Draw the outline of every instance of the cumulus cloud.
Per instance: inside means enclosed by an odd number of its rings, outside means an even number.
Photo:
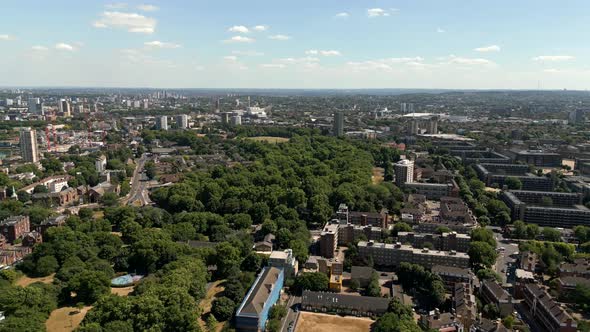
[[[236,62],[238,60],[237,56],[233,56],[233,55],[231,56],[225,56],[222,58],[226,61],[231,62]]]
[[[286,67],[286,65],[285,64],[277,63],[270,63],[268,64],[261,64],[260,67],[265,68],[281,69]]]
[[[273,35],[269,36],[269,39],[276,40],[278,40],[283,41],[291,39],[291,37],[286,35],[278,34],[277,35]]]
[[[0,34],[0,41],[10,41],[15,39],[15,37],[7,34]]]
[[[159,7],[158,7],[154,5],[146,4],[142,4],[136,7],[141,11],[150,12],[151,12],[159,10]]]
[[[248,33],[250,32],[248,28],[245,26],[239,25],[235,25],[237,26],[233,26],[228,29],[228,32],[241,33]]]
[[[566,55],[541,55],[543,56],[538,56],[533,58],[533,61],[537,61],[542,62],[546,61],[549,62],[556,62],[569,61],[575,59],[575,57],[574,56]]]
[[[345,12],[342,12],[338,13],[334,16],[337,18],[347,18],[351,15],[349,13]]]
[[[252,30],[260,32],[268,30],[269,27],[265,25],[257,25],[253,27],[252,26]]]
[[[448,56],[450,57],[440,58],[443,62],[443,64],[452,64],[472,66],[492,66],[496,64],[494,62],[484,58],[470,58],[460,57],[452,55]]]
[[[475,48],[474,51],[486,53],[489,52],[498,52],[501,50],[500,46],[496,45],[488,45],[490,46],[486,46]]]
[[[339,51],[335,50],[309,50],[305,51],[306,56],[307,55],[313,55],[332,56],[340,56],[341,54]]]
[[[118,2],[120,3],[115,3],[107,4],[104,6],[108,9],[123,9],[127,7],[127,3]]]
[[[251,43],[255,41],[255,39],[247,37],[241,36],[234,36],[229,39],[223,41],[227,43]]]
[[[36,45],[31,47],[31,49],[34,51],[48,51],[48,48],[44,46],[38,45]]]
[[[394,13],[398,11],[397,9],[393,8],[389,9],[389,10],[381,8],[369,8],[371,9],[367,9],[367,16],[370,17],[387,17]]]
[[[235,50],[237,51],[232,51],[232,54],[244,56],[263,56],[264,54],[263,52],[253,51],[245,51]]]
[[[94,27],[99,28],[120,28],[135,33],[144,33],[149,34],[154,33],[157,22],[154,18],[135,13],[129,13],[114,11],[106,11],[101,14],[101,18],[93,23]]]
[[[179,44],[167,42],[157,41],[158,40],[155,41],[145,42],[144,45],[151,48],[165,48],[170,49],[179,48],[182,46]]]
[[[396,57],[372,60],[365,61],[351,62],[347,62],[348,66],[355,70],[380,70],[391,71],[395,69],[411,68],[416,69],[422,69],[434,66],[424,63],[424,58],[416,56],[418,57]]]
[[[445,33],[445,30],[439,27],[438,27],[436,31],[438,33]]]
[[[55,49],[59,50],[68,51],[75,51],[77,48],[75,46],[65,43],[58,43],[55,45]]]

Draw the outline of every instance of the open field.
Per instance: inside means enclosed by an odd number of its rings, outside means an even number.
[[[367,318],[347,317],[326,314],[306,312],[301,312],[297,324],[296,332],[330,332],[334,331],[343,332],[355,332],[370,331],[371,325],[375,322],[372,320]]]
[[[111,287],[111,293],[114,294],[121,296],[127,296],[134,290],[134,286],[130,286],[126,287]]]
[[[247,139],[261,142],[265,142],[273,144],[288,142],[289,140],[289,138],[278,137],[266,136],[261,136],[257,137],[249,137],[245,139]]]
[[[86,306],[80,310],[74,307],[67,307],[59,308],[53,311],[50,315],[48,319],[45,324],[48,332],[67,332],[74,331],[79,325],[84,318],[86,314],[93,306]]]
[[[203,318],[206,318],[208,313],[211,311],[212,302],[216,297],[221,296],[224,289],[222,285],[226,280],[220,280],[213,283],[207,293],[204,299],[201,301],[199,306],[202,311],[201,317],[199,320],[202,327],[205,331],[205,322]],[[221,331],[226,322],[220,322],[217,326],[217,331]]]
[[[374,167],[372,170],[372,175],[371,180],[372,178],[372,183],[376,185],[381,183],[384,179],[384,169],[380,167]]]
[[[26,287],[36,282],[40,282],[43,283],[48,284],[52,283],[54,278],[54,274],[52,274],[46,277],[33,278],[30,278],[26,276],[22,276],[21,278],[16,281],[16,285],[23,287]]]

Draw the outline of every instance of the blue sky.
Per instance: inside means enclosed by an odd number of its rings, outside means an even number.
[[[285,1],[279,0],[189,1],[169,0],[108,2],[88,0],[14,1],[0,0],[3,16],[0,22],[0,86],[76,86],[238,88],[452,88],[583,89],[590,88],[589,1],[508,0],[413,0],[409,1],[311,0]]]

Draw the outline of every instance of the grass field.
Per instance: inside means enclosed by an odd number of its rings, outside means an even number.
[[[86,314],[92,307],[91,306],[87,306],[81,309],[78,309],[74,307],[65,307],[54,310],[50,315],[48,319],[45,324],[48,332],[68,332],[73,331],[77,328],[84,318]]]
[[[134,286],[130,286],[126,287],[111,287],[111,293],[114,294],[121,296],[127,296],[134,290]]]
[[[343,332],[355,332],[370,331],[371,329],[371,325],[375,322],[372,320],[367,318],[347,317],[341,317],[341,316],[307,312],[301,312],[297,324],[296,332],[330,332],[334,331]]]
[[[199,307],[200,307],[202,311],[202,315],[199,321],[204,331],[206,326],[203,317],[206,317],[211,310],[212,302],[215,298],[221,295],[224,290],[224,286],[220,286],[226,281],[224,280],[220,280],[213,283],[212,287],[208,290],[206,295],[204,299],[200,303]],[[224,322],[220,322],[217,326],[217,331],[222,331],[224,324]]]
[[[16,281],[16,285],[23,287],[26,287],[36,282],[40,282],[43,283],[48,284],[52,283],[54,278],[54,274],[52,274],[46,277],[33,278],[30,278],[26,276],[22,276],[21,278]]]
[[[289,138],[278,137],[264,136],[261,136],[257,137],[249,137],[245,139],[247,139],[255,141],[265,142],[273,144],[288,142],[289,140]]]

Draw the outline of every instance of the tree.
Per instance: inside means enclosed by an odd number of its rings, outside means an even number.
[[[505,185],[509,188],[508,189],[514,190],[518,190],[522,189],[522,183],[518,178],[514,177],[507,177],[505,181]]]
[[[230,243],[228,242],[223,242],[216,246],[217,254],[216,253],[217,261],[217,273],[222,279],[228,276],[230,271],[233,267],[237,266],[239,267],[241,263],[240,250]]]
[[[211,332],[215,332],[217,328],[218,322],[213,314],[209,314],[207,317],[206,322],[206,326],[208,331]]]
[[[544,227],[542,231],[543,238],[547,241],[556,242],[561,242],[561,234],[559,230],[549,227]]]
[[[373,297],[380,297],[381,295],[381,288],[379,282],[379,277],[378,275],[374,270],[370,282],[366,290],[367,295]]]
[[[215,299],[212,303],[211,313],[212,313],[218,321],[224,321],[228,320],[232,317],[236,305],[234,301],[226,297],[221,297]]]
[[[390,300],[387,311],[396,315],[402,319],[404,318],[408,318],[412,319],[413,317],[413,311],[411,306],[402,304],[399,299],[400,298],[394,297]]]
[[[358,279],[352,279],[349,286],[350,290],[354,291],[358,291],[358,290],[360,287],[360,283]]]
[[[44,277],[49,275],[55,272],[59,268],[59,264],[57,260],[54,256],[44,256],[38,259],[35,268],[35,275],[40,277]]]
[[[103,295],[110,293],[110,281],[106,274],[101,271],[85,270],[73,276],[68,282],[65,288],[67,294],[74,292],[76,295],[76,301],[91,304],[95,302]]]
[[[319,272],[307,272],[301,274],[296,277],[294,284],[294,289],[301,291],[305,290],[316,291],[324,291],[328,290],[329,286],[329,279],[326,274]]]
[[[475,268],[479,266],[490,267],[494,264],[497,258],[497,253],[494,248],[490,244],[486,242],[476,241],[472,241],[469,248],[468,253],[470,260],[471,265]]]
[[[435,233],[438,234],[448,233],[452,231],[451,229],[445,226],[439,226],[435,229]]]
[[[397,236],[399,232],[412,232],[412,227],[406,223],[404,222],[398,222],[396,223],[395,223],[392,230],[392,234],[393,236]]]
[[[116,206],[118,203],[118,195],[112,192],[108,192],[104,194],[101,199],[101,203],[106,206]]]
[[[478,279],[483,280],[495,280],[499,282],[501,281],[501,279],[499,275],[495,271],[491,269],[485,268],[486,269],[481,269],[477,271],[477,275]]]
[[[150,180],[153,180],[155,177],[157,172],[155,163],[153,161],[149,161],[145,163],[144,168],[146,175]]]
[[[575,227],[574,228],[574,234],[578,241],[581,243],[589,242],[590,240],[590,227],[580,225]]]
[[[269,312],[269,318],[272,319],[276,319],[280,320],[281,319],[287,315],[287,307],[283,305],[278,304],[274,304],[276,305],[272,306]]]
[[[484,228],[480,227],[481,228],[476,228],[471,231],[471,241],[473,242],[477,241],[489,243],[488,244],[493,247],[496,247],[496,241],[494,237],[494,233],[489,229]]]
[[[35,185],[33,192],[36,193],[47,193],[49,192],[48,188],[44,185],[37,185],[36,187]]]
[[[393,313],[386,313],[377,320],[374,324],[372,331],[377,332],[421,332],[422,330],[416,323],[414,320],[406,317],[400,317]]]

